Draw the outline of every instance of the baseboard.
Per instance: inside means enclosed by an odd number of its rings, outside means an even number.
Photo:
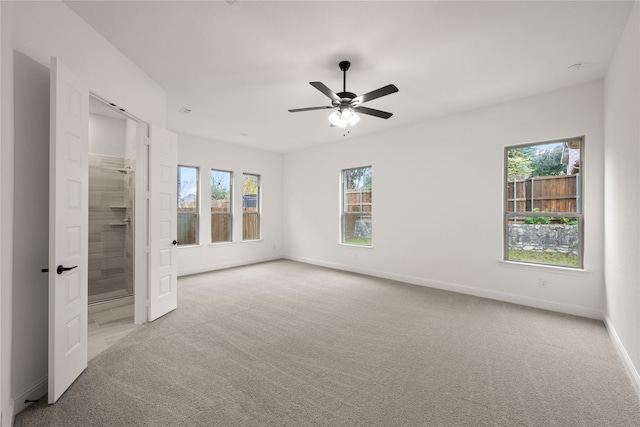
[[[189,269],[185,269],[178,272],[178,277],[186,276],[190,275],[203,273],[230,268],[237,267],[281,259],[283,259],[283,255],[272,255],[274,256],[263,257],[248,259],[243,259],[239,261],[233,261],[218,263],[212,265],[197,267]]]
[[[604,322],[608,331],[613,344],[625,368],[635,391],[640,399],[640,376],[621,340],[611,320],[608,315],[605,315]]]
[[[497,291],[477,288],[459,284],[436,280],[427,279],[423,278],[356,267],[348,265],[324,261],[310,258],[293,256],[285,256],[285,259],[356,273],[398,281],[411,284],[433,288],[495,300],[572,315],[594,319],[603,320],[603,315],[602,310],[595,308],[563,303],[537,298]]]
[[[49,377],[45,376],[21,393],[14,397],[14,402],[13,415],[17,414],[26,408],[32,404],[30,403],[25,403],[26,400],[37,400],[41,398],[47,394],[48,390],[48,378]]]

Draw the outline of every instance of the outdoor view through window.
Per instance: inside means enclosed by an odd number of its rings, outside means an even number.
[[[372,167],[360,167],[362,168],[347,169],[342,171],[342,184],[343,191],[342,198],[343,202],[342,219],[342,243],[367,246],[371,246],[372,242]]]
[[[521,146],[506,147],[505,216],[505,259],[512,261],[582,268],[583,237],[582,198],[583,189],[581,175],[583,143],[582,137],[572,139]]]
[[[243,190],[242,194],[243,212],[243,240],[255,240],[260,239],[260,208],[261,204],[260,197],[260,176],[258,175],[244,173],[243,176]]]
[[[226,242],[232,242],[232,205],[231,201],[232,187],[232,172],[228,171],[211,170],[210,174],[211,192],[211,243]]]
[[[178,200],[177,215],[177,239],[179,245],[191,245],[198,244],[198,168],[186,166],[178,166],[177,193]]]

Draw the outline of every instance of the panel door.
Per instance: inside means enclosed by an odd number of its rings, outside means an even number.
[[[88,145],[89,88],[54,56],[51,61],[50,118],[50,146],[49,265],[49,318],[48,401],[53,404],[87,367],[88,279]]]
[[[149,161],[150,215],[150,256],[149,321],[154,320],[177,308],[177,268],[176,264],[177,228],[177,135],[152,124],[150,131]]]

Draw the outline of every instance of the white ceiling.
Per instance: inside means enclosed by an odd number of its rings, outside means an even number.
[[[168,92],[168,125],[173,131],[280,152],[288,152],[344,139],[341,129],[328,127],[329,110],[289,113],[287,109],[330,105],[330,100],[308,83],[320,80],[336,92],[342,91],[342,75],[337,62],[348,59],[352,64],[347,74],[347,90],[360,95],[393,82],[400,92],[372,101],[365,106],[395,113],[389,120],[364,115],[349,136],[364,135],[603,78],[633,3],[617,1],[468,1],[211,1],[68,1],[69,6]],[[577,72],[566,69],[574,63],[584,64]],[[183,107],[193,110],[187,115],[178,112]]]

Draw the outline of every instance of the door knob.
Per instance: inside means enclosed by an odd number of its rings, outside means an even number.
[[[57,268],[57,274],[61,274],[65,271],[68,271],[77,268],[78,266],[69,267],[65,267],[61,265],[60,264]]]
[[[175,245],[177,245],[179,242],[177,240],[173,240],[172,244]]]

